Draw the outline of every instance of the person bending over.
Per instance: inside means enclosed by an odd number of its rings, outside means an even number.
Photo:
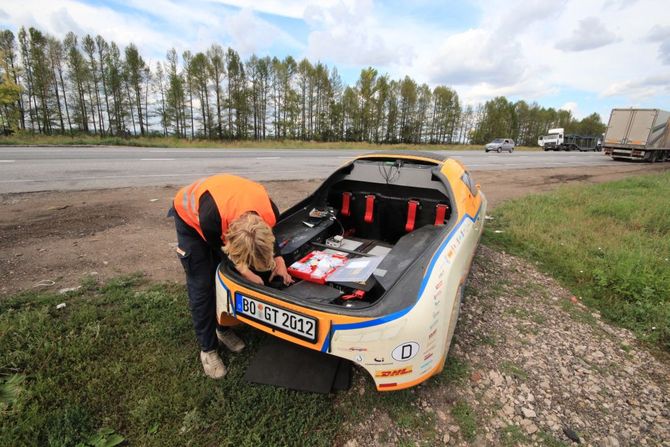
[[[191,315],[195,333],[201,348],[200,357],[206,375],[215,379],[223,378],[226,373],[226,368],[216,349],[219,342],[233,352],[240,352],[246,345],[230,328],[217,325],[215,284],[217,266],[226,256],[241,275],[251,282],[262,285],[263,281],[257,273],[271,271],[270,281],[278,275],[286,285],[292,282],[283,259],[279,254],[272,228],[275,224],[279,213],[262,185],[244,178],[227,174],[220,174],[198,180],[181,189],[174,198],[173,205],[168,215],[174,217],[178,241],[177,252],[185,272]]]

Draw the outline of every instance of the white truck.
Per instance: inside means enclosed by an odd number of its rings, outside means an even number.
[[[657,109],[630,109],[613,109],[611,113],[603,143],[603,150],[614,159],[633,160],[643,160],[649,162],[670,161],[670,112]]]
[[[555,128],[553,129],[549,129],[547,135],[540,136],[538,139],[538,145],[546,151],[551,150],[556,150],[563,143],[564,135],[564,128]]]
[[[538,145],[546,151],[552,150],[555,151],[570,151],[577,150],[581,152],[588,151],[595,151],[600,150],[599,139],[598,137],[590,136],[584,136],[572,134],[565,135],[564,128],[554,128],[549,130],[547,135],[540,136],[538,139]]]

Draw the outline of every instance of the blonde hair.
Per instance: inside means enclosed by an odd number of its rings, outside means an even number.
[[[225,243],[223,247],[223,251],[235,265],[238,269],[242,267],[247,267],[259,271],[268,271],[274,269],[275,265],[274,256],[274,248],[275,238],[269,225],[258,215],[252,212],[248,212],[231,222],[225,234]]]

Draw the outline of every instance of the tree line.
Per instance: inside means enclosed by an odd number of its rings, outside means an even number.
[[[83,133],[105,136],[174,136],[180,138],[223,140],[242,139],[281,139],[419,144],[484,143],[495,137],[510,137],[522,145],[536,145],[538,137],[554,127],[565,127],[567,132],[599,136],[605,128],[596,113],[578,122],[570,112],[498,97],[476,106],[464,105],[454,89],[441,85],[431,88],[410,78],[393,79],[371,67],[363,69],[355,85],[345,85],[336,68],[302,59],[251,56],[245,62],[234,49],[214,44],[204,52],[168,50],[165,60],[150,66],[133,43],[123,49],[99,35],[78,36],[70,31],[62,41],[31,27],[27,30],[22,27],[15,36],[11,30],[0,30],[0,129],[6,134],[19,131],[49,135]]]

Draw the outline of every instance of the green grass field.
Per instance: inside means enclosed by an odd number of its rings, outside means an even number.
[[[356,388],[333,395],[319,395],[250,384],[243,378],[249,359],[266,335],[250,328],[240,331],[249,346],[242,354],[222,354],[229,371],[224,381],[211,381],[202,372],[184,287],[179,285],[158,285],[146,283],[138,276],[115,279],[102,287],[90,282],[78,291],[67,295],[30,293],[0,300],[0,445],[5,446],[110,446],[124,438],[131,445],[165,446],[204,445],[254,446],[261,445],[331,445],[337,440],[347,440],[347,421],[354,425],[376,411],[388,414],[397,422],[413,429],[408,444],[419,442],[431,446],[436,440],[435,425],[417,410],[415,390],[386,393],[375,392],[371,378],[365,377],[365,392],[362,396]],[[424,386],[433,387],[459,379],[462,363],[450,358],[442,375]],[[60,302],[66,302],[66,308],[55,309]]]
[[[242,378],[249,353],[259,341],[258,333],[249,332],[251,349],[247,353],[224,358],[230,370],[225,380],[214,383],[202,374],[184,291],[178,286],[139,286],[139,278],[121,278],[101,288],[91,288],[70,297],[30,294],[0,302],[0,364],[4,375],[15,371],[24,377],[24,390],[1,422],[0,445],[72,445],[89,442],[99,429],[107,428],[131,441],[133,445],[258,445],[290,445],[297,439],[306,439],[310,445],[328,445],[335,434],[342,416],[335,410],[330,397],[248,385]],[[56,311],[56,305],[62,301],[68,303],[66,308]]]
[[[670,205],[670,173],[643,176],[597,185],[564,187],[553,193],[531,196],[507,202],[496,208],[484,236],[485,243],[531,260],[560,281],[593,308],[598,309],[606,319],[634,331],[641,338],[669,352],[670,348]]]
[[[56,135],[50,136],[26,134],[19,134],[0,138],[0,145],[100,145],[123,146],[152,147],[189,148],[264,148],[291,149],[339,149],[368,150],[372,151],[392,149],[399,150],[403,149],[428,151],[443,150],[483,150],[483,145],[468,145],[456,144],[452,145],[382,144],[374,144],[359,142],[330,142],[287,140],[274,140],[270,139],[261,141],[252,140],[224,141],[178,139],[173,137],[103,137],[83,134],[70,136]],[[520,147],[514,149],[521,151],[539,151],[537,147]]]

